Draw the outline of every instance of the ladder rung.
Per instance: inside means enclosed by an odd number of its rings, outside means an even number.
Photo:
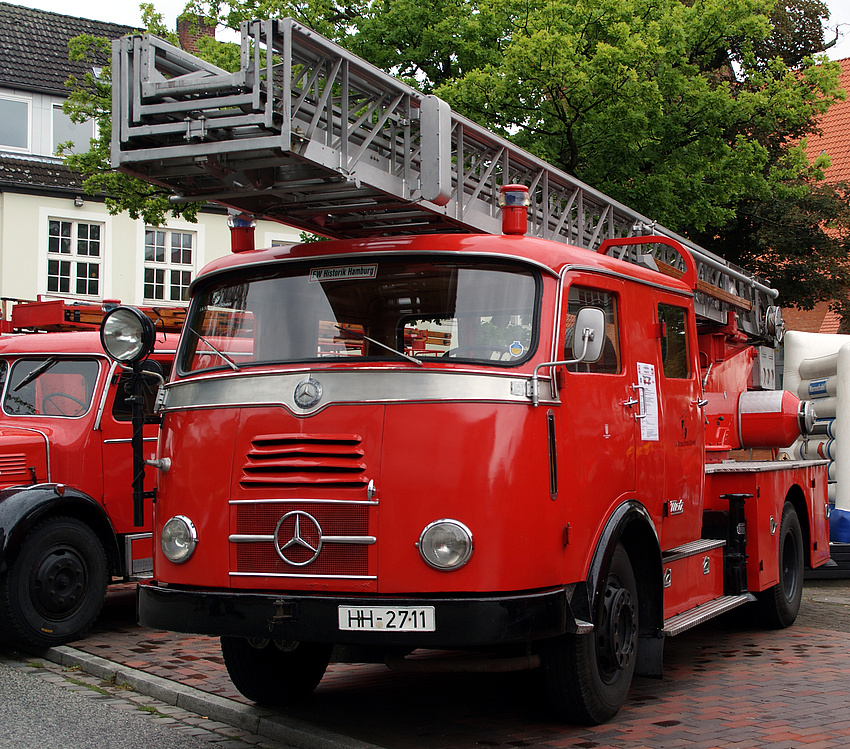
[[[752,302],[699,279],[697,282],[697,291],[718,300],[740,309],[747,311],[751,311],[753,307]],[[658,260],[654,260],[659,272],[674,278],[681,278],[683,272],[673,266]]]

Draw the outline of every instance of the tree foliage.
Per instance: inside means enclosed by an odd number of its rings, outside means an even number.
[[[453,108],[647,216],[760,273],[780,288],[785,303],[810,304],[843,294],[850,282],[844,262],[850,217],[847,189],[822,185],[826,156],[809,165],[801,140],[816,129],[817,118],[844,93],[838,89],[838,65],[812,57],[824,49],[822,22],[828,11],[820,0],[561,0],[299,0],[193,0],[186,8],[234,28],[247,19],[291,16],[384,69],[446,99]],[[232,52],[210,41],[203,56],[223,55],[224,67],[232,67]]]

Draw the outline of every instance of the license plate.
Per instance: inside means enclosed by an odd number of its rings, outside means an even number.
[[[435,631],[435,609],[431,606],[404,606],[394,607],[372,606],[357,607],[349,606],[339,606],[338,611],[339,630],[372,631],[415,631],[430,632]]]

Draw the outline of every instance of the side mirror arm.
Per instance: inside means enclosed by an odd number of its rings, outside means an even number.
[[[531,391],[532,405],[536,408],[539,404],[539,378],[538,373],[541,368],[576,364],[582,362],[586,355],[589,342],[594,340],[595,332],[590,328],[584,328],[582,334],[583,348],[579,357],[575,359],[546,362],[536,365],[533,371],[531,383]]]

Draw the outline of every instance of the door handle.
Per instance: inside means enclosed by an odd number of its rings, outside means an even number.
[[[647,413],[641,410],[642,406],[643,398],[643,391],[648,387],[640,384],[632,384],[632,389],[639,392],[639,396],[635,403],[639,404],[639,411],[634,415],[636,420],[643,419],[647,417]]]

